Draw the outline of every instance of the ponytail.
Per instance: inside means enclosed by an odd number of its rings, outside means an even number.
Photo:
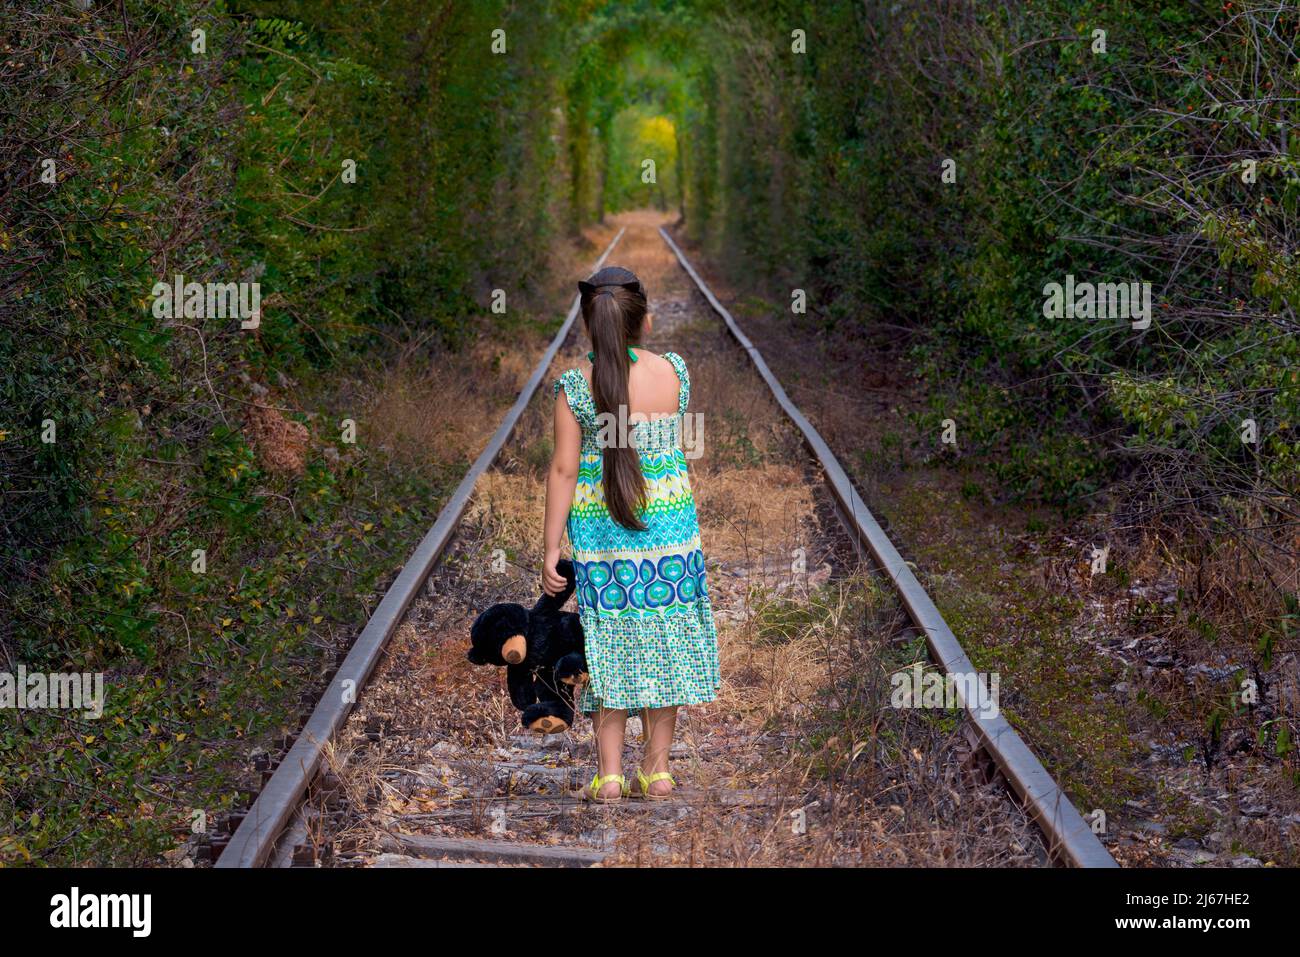
[[[612,413],[617,420],[620,407],[626,408],[629,403],[630,346],[638,342],[646,310],[646,300],[639,283],[624,285],[606,285],[588,294],[584,288],[582,311],[594,352],[591,381],[594,404],[598,414]],[[620,525],[630,530],[643,531],[647,527],[637,514],[645,500],[645,483],[637,450],[621,441],[621,437],[603,450],[603,483],[606,506],[612,518]]]

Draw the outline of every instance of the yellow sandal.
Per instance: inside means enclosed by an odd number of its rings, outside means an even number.
[[[587,799],[597,803],[617,803],[630,792],[626,779],[623,775],[608,775],[601,777],[598,772],[585,790],[584,795]],[[617,782],[620,786],[620,794],[616,796],[602,796],[598,793],[604,785],[611,782]]]
[[[648,800],[668,800],[673,792],[662,794],[654,794],[649,791],[649,786],[661,780],[668,780],[675,788],[678,784],[668,771],[654,773],[647,778],[638,767],[637,776],[639,788],[638,795],[642,798]]]

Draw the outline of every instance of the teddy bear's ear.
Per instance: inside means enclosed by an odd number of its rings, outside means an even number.
[[[580,292],[585,297],[590,297],[595,293],[596,287],[592,284],[584,280],[579,280],[577,284]]]
[[[487,663],[485,658],[481,654],[477,648],[471,647],[467,653],[467,659],[474,664],[483,664]]]

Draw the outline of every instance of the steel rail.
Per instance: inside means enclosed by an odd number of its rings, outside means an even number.
[[[660,234],[712,308],[722,318],[734,339],[740,344],[823,469],[827,483],[838,503],[838,510],[859,550],[864,544],[883,573],[892,581],[912,621],[924,634],[932,656],[947,674],[959,676],[977,675],[972,662],[915,575],[870,512],[826,442],[793,403],[756,348],[698,274],[669,233],[660,226]],[[1077,867],[1115,867],[1119,866],[1028,746],[1000,713],[990,715],[980,702],[967,699],[963,681],[954,684],[983,750],[988,753],[1050,841],[1049,851]]]
[[[376,667],[382,652],[451,539],[467,507],[477,480],[491,467],[519,421],[572,328],[580,307],[580,295],[576,294],[564,322],[498,428],[458,486],[389,589],[347,655],[287,754],[268,780],[214,866],[223,868],[258,867],[266,864],[277,841],[320,766],[325,746],[347,719],[359,691]],[[626,231],[622,227],[596,262],[595,270],[601,267]]]

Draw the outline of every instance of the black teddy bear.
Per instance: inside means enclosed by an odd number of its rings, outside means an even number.
[[[505,666],[508,690],[513,703],[521,712],[523,726],[537,733],[561,733],[572,724],[574,687],[587,680],[587,665],[584,652],[584,635],[578,614],[560,610],[575,590],[575,572],[571,561],[562,558],[557,564],[557,572],[567,580],[566,588],[558,596],[543,595],[530,611],[517,603],[499,603],[481,612],[471,628],[471,646],[467,657],[473,664]]]

